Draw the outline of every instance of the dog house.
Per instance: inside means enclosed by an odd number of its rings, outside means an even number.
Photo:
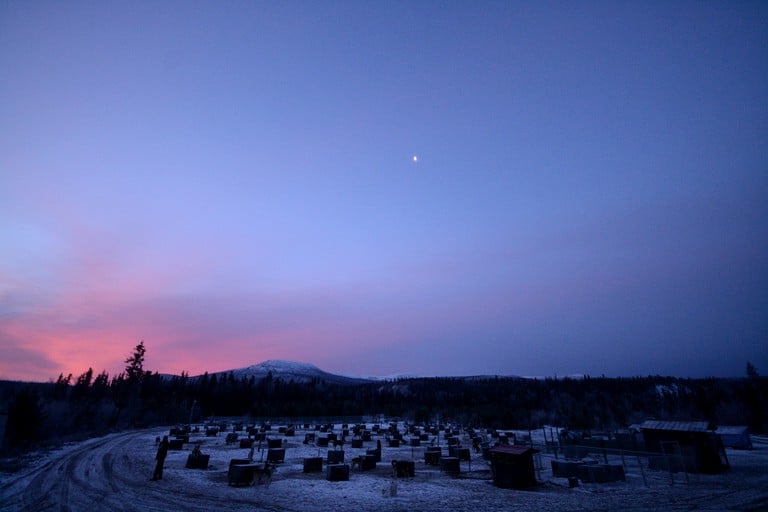
[[[347,464],[331,464],[327,466],[327,471],[326,476],[328,481],[348,481],[350,474],[350,466]]]
[[[323,465],[323,461],[322,457],[311,457],[303,459],[303,473],[318,472],[322,472]]]
[[[442,451],[440,447],[427,447],[424,454],[425,460],[425,464],[429,465],[436,466],[440,465],[440,462]]]
[[[201,454],[195,457],[193,454],[189,454],[186,463],[185,467],[189,469],[207,469],[209,464],[210,454]]]
[[[285,448],[274,448],[268,449],[267,456],[267,462],[274,464],[284,462],[285,458]]]
[[[327,462],[329,465],[340,464],[344,463],[345,454],[344,450],[329,450],[327,453]]]
[[[535,470],[533,456],[538,450],[526,446],[504,445],[500,444],[489,450],[494,485],[501,488],[522,489],[530,487],[536,484]]]
[[[230,462],[228,472],[228,485],[232,486],[241,485],[252,485],[254,480],[256,464],[254,464],[248,459],[231,459]]]
[[[448,474],[460,474],[460,460],[456,457],[441,457],[440,462],[441,471]]]
[[[392,463],[393,471],[394,478],[398,478],[415,477],[415,464],[413,461],[401,460],[393,460]]]

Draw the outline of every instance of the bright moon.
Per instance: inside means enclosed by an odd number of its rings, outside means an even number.
[[[414,163],[418,162],[418,156],[416,155],[415,154],[412,158],[412,160]]]

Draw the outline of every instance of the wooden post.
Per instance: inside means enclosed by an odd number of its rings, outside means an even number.
[[[535,455],[536,459],[534,464],[536,471],[536,475],[537,480],[541,481],[541,471],[542,467],[541,458],[541,454],[537,454]]]
[[[639,455],[637,455],[637,460],[640,467],[640,468],[644,483],[645,486],[648,487],[648,484],[643,466]]]

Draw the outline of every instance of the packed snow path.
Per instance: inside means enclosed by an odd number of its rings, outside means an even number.
[[[732,469],[723,475],[691,475],[688,484],[680,474],[672,486],[668,473],[647,471],[648,487],[631,464],[627,469],[627,481],[610,484],[589,484],[570,489],[564,479],[553,478],[548,468],[550,455],[542,455],[541,485],[529,491],[514,491],[495,488],[490,482],[490,471],[479,455],[473,454],[471,470],[458,477],[450,477],[424,464],[421,450],[408,447],[383,450],[383,460],[374,471],[354,471],[349,482],[329,482],[320,474],[303,474],[302,458],[326,453],[324,449],[302,444],[303,435],[286,439],[287,454],[269,486],[231,487],[227,485],[227,469],[230,458],[242,458],[248,452],[233,445],[227,446],[223,434],[213,438],[199,437],[191,439],[202,443],[203,452],[211,455],[209,470],[192,470],[183,468],[190,449],[168,452],[163,481],[149,481],[154,465],[155,437],[169,431],[157,429],[116,434],[70,446],[46,456],[20,473],[0,475],[0,511],[171,511],[182,510],[207,512],[223,509],[230,511],[370,511],[381,510],[404,511],[421,510],[486,511],[521,509],[537,511],[576,510],[764,510],[768,505],[768,440],[756,438],[754,451],[729,451]],[[396,494],[392,495],[391,459],[409,459],[413,456],[416,463],[416,478],[397,480]],[[348,460],[358,452],[346,445]],[[470,469],[463,463],[462,470]]]

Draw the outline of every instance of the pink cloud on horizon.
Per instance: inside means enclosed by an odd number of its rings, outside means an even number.
[[[233,294],[229,296],[157,294],[148,280],[144,293],[136,282],[131,289],[85,289],[59,294],[55,303],[14,313],[0,325],[0,335],[17,340],[16,346],[40,355],[49,364],[22,369],[0,364],[0,373],[6,378],[49,380],[60,373],[77,375],[91,367],[96,371],[107,370],[112,376],[123,369],[123,361],[142,338],[147,346],[147,369],[168,373],[218,371],[250,365],[270,358],[299,360],[327,367],[357,368],[348,358],[371,359],[374,353],[398,349],[399,345],[418,342],[431,336],[430,331],[447,329],[473,320],[460,318],[460,311],[478,313],[470,304],[471,298],[445,303],[431,300],[431,294],[416,294],[393,308],[387,296],[393,289],[368,290],[369,297],[358,289],[326,289],[311,293]]]

